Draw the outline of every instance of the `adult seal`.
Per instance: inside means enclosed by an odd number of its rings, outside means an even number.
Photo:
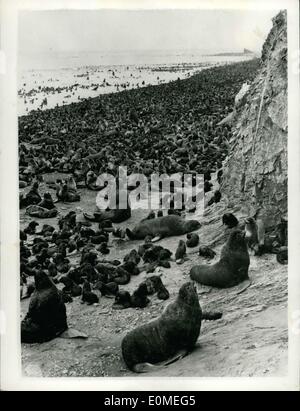
[[[122,342],[122,353],[124,361],[130,370],[137,372],[143,372],[152,365],[171,360],[178,353],[186,353],[192,350],[199,336],[200,332],[202,316],[202,312],[195,287],[191,281],[182,285],[176,300],[168,305],[160,317],[146,324],[139,326],[128,333],[124,338]]]
[[[58,336],[68,329],[67,323],[66,308],[62,298],[62,296],[54,284],[44,271],[40,270],[35,275],[35,290],[31,297],[28,312],[21,324],[21,341],[25,343],[42,343],[50,340]]]
[[[126,192],[123,196],[127,196],[127,208],[119,208],[119,203],[120,195],[122,190],[117,190],[115,199],[112,199],[112,201],[106,209],[107,210],[100,210],[97,206],[97,208],[93,215],[85,213],[83,214],[86,219],[93,222],[101,222],[109,220],[113,223],[121,223],[125,221],[131,217],[131,209],[128,195]],[[115,204],[115,207],[112,207],[111,204]]]
[[[192,268],[190,272],[190,278],[195,281],[201,284],[218,288],[227,288],[235,286],[244,281],[249,279],[248,274],[248,269],[250,261],[244,232],[240,230],[235,230],[230,235],[229,239],[222,249],[220,259],[217,263],[210,265],[199,265]]]
[[[183,220],[180,216],[176,215],[168,215],[153,219],[141,221],[132,231],[127,228],[126,233],[129,239],[134,240],[139,240],[145,239],[145,237],[149,236],[158,240],[165,237],[176,236],[183,235],[196,230],[200,228],[200,223],[196,220]]]

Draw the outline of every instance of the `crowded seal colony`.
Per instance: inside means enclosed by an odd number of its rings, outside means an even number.
[[[274,253],[279,264],[287,264],[287,221],[285,216],[271,240],[253,215],[242,220],[226,209],[220,222],[226,238],[221,253],[211,247],[203,234],[202,217],[195,208],[191,210],[178,209],[172,198],[169,209],[147,210],[131,209],[129,200],[126,209],[99,209],[96,205],[96,196],[104,187],[97,186],[97,176],[105,172],[117,177],[119,166],[126,166],[129,178],[132,173],[142,173],[150,180],[151,174],[196,173],[204,175],[205,208],[210,209],[222,200],[222,163],[230,149],[231,128],[229,124],[220,123],[233,109],[235,97],[244,83],[253,81],[260,63],[258,59],[208,69],[187,79],[104,95],[48,110],[37,110],[19,118],[20,253],[21,340],[23,344],[23,362],[28,375],[32,374],[32,360],[38,369],[34,375],[81,376],[129,375],[133,372],[167,372],[174,366],[196,355],[201,323],[206,319],[217,334],[218,325],[226,315],[226,308],[218,306],[218,294],[225,288],[238,287],[236,294],[251,290],[250,258],[263,258],[268,253]],[[206,294],[212,290],[216,300],[206,304]],[[72,356],[71,364],[64,362],[67,350]],[[209,346],[218,350],[211,339]],[[45,354],[38,349],[44,345]],[[60,369],[60,361],[67,369]]]

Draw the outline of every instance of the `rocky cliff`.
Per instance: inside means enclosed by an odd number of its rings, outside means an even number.
[[[233,135],[230,145],[230,153],[223,165],[223,179],[221,191],[229,204],[239,205],[246,214],[258,214],[263,215],[267,227],[275,225],[283,214],[287,213],[287,60],[287,19],[286,12],[282,11],[273,19],[273,26],[263,46],[261,61],[261,67],[257,76],[249,88],[235,112],[232,124],[233,128]]]

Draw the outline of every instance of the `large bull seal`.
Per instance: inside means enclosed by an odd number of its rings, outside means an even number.
[[[129,369],[138,372],[143,371],[145,366],[156,364],[163,361],[170,360],[174,355],[183,350],[187,352],[191,351],[195,344],[200,333],[202,313],[194,284],[192,282],[188,282],[181,287],[178,295],[175,301],[169,304],[159,318],[136,328],[128,333],[124,338],[122,342],[122,352],[124,360]]]
[[[185,220],[180,217],[176,215],[168,215],[149,220],[145,220],[139,223],[132,231],[127,228],[126,233],[130,240],[135,240],[144,239],[148,236],[161,238],[180,235],[183,235],[196,230],[200,228],[200,223],[195,220]]]
[[[218,288],[227,288],[232,287],[248,279],[248,269],[250,261],[246,243],[245,240],[245,233],[240,230],[236,230],[231,233],[229,238],[222,250],[219,262],[211,265],[199,265],[192,268],[190,274],[191,279],[196,281],[201,284]]]

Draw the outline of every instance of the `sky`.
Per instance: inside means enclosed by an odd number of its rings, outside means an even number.
[[[242,51],[246,48],[260,53],[263,42],[272,26],[271,20],[279,10],[143,10],[138,11],[130,10],[105,10],[87,11],[53,10],[51,11],[22,11],[19,15],[19,53],[64,52],[114,51],[119,52],[131,50],[139,51],[160,50],[201,50],[210,52],[233,51]]]

